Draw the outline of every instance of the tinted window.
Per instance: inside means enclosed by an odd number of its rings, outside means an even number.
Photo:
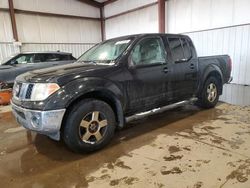
[[[161,63],[165,63],[165,55],[164,51],[163,46],[160,39],[158,38],[146,38],[148,39],[144,39],[137,44],[136,45],[133,50],[132,53],[132,60],[135,66],[136,65],[143,65]]]
[[[188,41],[185,39],[183,38],[181,39],[184,53],[185,59],[190,59],[192,56],[190,47]]]
[[[181,42],[179,38],[168,38],[170,50],[171,50],[172,56],[174,62],[180,60],[185,59],[185,58]]]
[[[34,61],[34,63],[45,62],[45,54],[35,54]]]
[[[57,54],[44,54],[45,61],[44,59],[44,61],[48,62],[55,61],[59,61],[59,57],[57,56],[55,55]]]
[[[71,56],[73,55],[66,55],[58,54],[60,61],[74,60],[75,59]]]

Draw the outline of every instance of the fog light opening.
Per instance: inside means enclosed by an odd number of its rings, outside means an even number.
[[[41,120],[40,116],[36,115],[33,115],[31,119],[31,123],[32,127],[37,129],[40,128],[41,128],[41,123],[40,118]]]

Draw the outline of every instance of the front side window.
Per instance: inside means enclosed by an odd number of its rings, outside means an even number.
[[[20,64],[33,63],[34,55],[35,54],[23,54],[25,55],[20,55],[20,56],[13,60],[12,61],[11,65],[12,64]]]
[[[83,61],[88,62],[105,63],[109,63],[113,61],[121,55],[129,45],[131,43],[132,39],[133,38],[129,39],[125,39],[123,40],[117,39],[109,40],[103,43],[101,43],[95,46],[81,56],[78,60],[78,62]]]
[[[131,55],[133,64],[136,65],[147,65],[154,64],[165,63],[165,57],[164,48],[163,46],[160,38],[146,38],[139,42],[134,48]]]

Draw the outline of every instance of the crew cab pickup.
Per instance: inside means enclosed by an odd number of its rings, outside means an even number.
[[[224,84],[230,81],[231,67],[231,58],[227,55],[204,57],[197,57],[195,48],[190,38],[184,35],[164,34],[139,34],[110,39],[96,45],[85,53],[73,64],[34,71],[18,76],[14,84],[12,103],[13,112],[18,122],[26,128],[48,136],[56,140],[62,139],[71,150],[78,152],[88,152],[100,149],[110,142],[116,128],[122,128],[125,123],[125,117],[168,105],[195,97],[198,99],[197,104],[205,108],[211,108],[215,106],[222,92]]]

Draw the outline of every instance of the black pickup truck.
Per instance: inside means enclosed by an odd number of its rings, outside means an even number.
[[[116,128],[122,128],[125,123],[125,117],[189,99],[194,97],[198,98],[197,104],[207,109],[215,106],[222,91],[224,84],[230,81],[231,67],[231,61],[229,55],[205,57],[198,58],[193,44],[190,38],[184,35],[162,34],[137,34],[139,35],[126,36],[108,40],[96,45],[80,57],[76,63],[34,71],[22,75],[17,78],[14,85],[12,103],[13,112],[18,122],[28,129],[47,135],[53,139],[57,140],[61,137],[69,148],[77,152],[87,152],[100,149],[110,142]]]

